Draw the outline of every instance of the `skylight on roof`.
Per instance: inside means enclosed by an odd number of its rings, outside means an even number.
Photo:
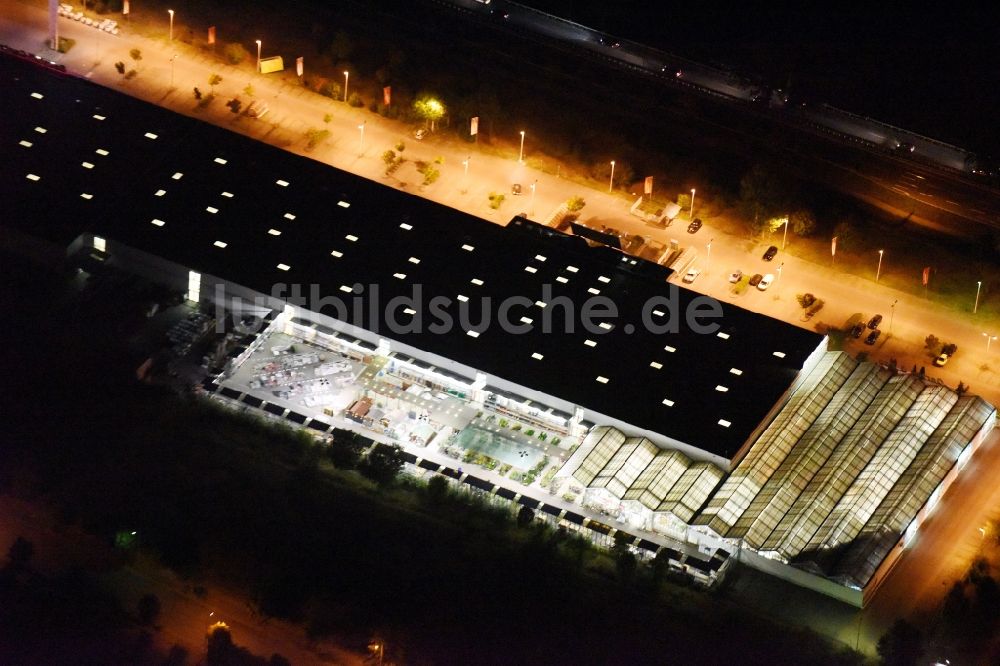
[[[411,315],[415,315],[416,311],[411,308],[408,307],[403,310],[404,314]]]
[[[650,367],[651,367],[658,370],[663,368],[661,367],[663,367],[661,363],[654,361],[650,363]]]
[[[161,227],[165,225],[165,222],[159,219],[155,218],[151,220],[151,223],[156,226]]]
[[[592,288],[588,288],[588,293],[589,293],[593,295],[599,295],[601,291],[595,288],[591,287]]]
[[[106,119],[105,116],[98,114],[94,114],[92,117],[97,120],[102,121]]]
[[[743,374],[743,371],[739,369],[735,368],[731,368],[729,373],[739,376]]]
[[[469,330],[468,332],[467,330],[467,335],[474,338],[478,338],[480,334],[479,332],[473,330]]]
[[[155,196],[160,197],[164,196],[166,193],[166,191],[162,189],[158,189],[154,194]]]
[[[583,343],[587,346],[592,347],[596,347],[597,343],[592,340],[588,339]]]
[[[466,244],[463,244],[460,248],[466,251],[471,252],[474,250],[474,246]]]
[[[212,206],[208,206],[207,208],[206,206],[206,211],[210,213],[215,214],[218,212],[218,209]]]
[[[543,360],[544,356],[541,354],[536,352],[531,355],[533,359],[538,360]]]
[[[289,185],[289,182],[282,179],[280,179],[276,181],[277,186],[286,187]]]
[[[332,256],[337,258],[341,258],[343,255],[343,253],[337,250],[332,250],[331,253]]]
[[[292,221],[296,219],[296,217],[293,213],[286,212],[283,217],[287,219]]]
[[[183,176],[183,173],[179,172],[175,172],[172,176],[172,179],[176,180],[180,180]]]
[[[611,279],[605,276],[600,276],[599,275],[598,280],[603,283],[609,283]]]
[[[346,293],[351,293],[353,292],[353,288],[351,286],[343,285],[339,287],[339,290]]]
[[[574,266],[570,265],[565,269],[569,272],[573,273],[577,273],[579,269]]]
[[[420,263],[420,259],[415,257],[409,257],[408,261],[413,264],[418,264]]]
[[[22,140],[18,142],[20,146],[28,148],[32,147],[32,143],[26,140]]]
[[[342,201],[338,201],[338,206],[346,209],[350,207],[350,203],[346,201],[340,200]]]
[[[717,333],[717,337],[718,337],[725,340],[730,338],[730,334],[720,331]]]
[[[654,309],[653,312],[654,315],[660,316],[664,316],[664,312],[661,311],[657,309]]]
[[[223,191],[221,194],[221,196],[228,198],[233,198],[234,195],[231,193],[227,191]]]
[[[561,283],[568,283],[568,279],[562,276],[558,276],[555,280]]]
[[[534,305],[541,308],[545,308],[547,304],[545,302],[539,301],[535,301]]]
[[[531,266],[526,266],[524,271],[531,273],[536,273],[537,269]]]
[[[485,283],[480,279],[478,278],[474,278],[469,281],[473,284],[477,286],[481,286]]]
[[[40,177],[37,175],[30,173],[25,177],[30,180],[35,181],[39,181]]]
[[[227,247],[227,243],[223,241],[216,241],[212,244],[216,247],[222,248],[226,248]]]
[[[95,165],[89,162],[85,161],[80,165],[84,168],[89,169],[93,169]]]
[[[282,232],[279,230],[272,228],[268,229],[268,234],[275,236],[280,236]]]
[[[291,268],[290,267],[289,265],[282,263],[280,263],[276,265],[278,269],[283,271],[287,271]]]
[[[44,128],[37,125],[34,129],[37,133],[44,134],[48,131]]]
[[[93,195],[88,193],[81,193],[80,197],[86,200],[89,200],[93,198]]]
[[[217,157],[213,159],[213,161],[218,164],[223,165],[227,164],[227,160],[223,158]]]
[[[730,421],[724,419],[720,419],[717,424],[721,426],[726,428],[730,427],[731,423]]]
[[[466,302],[469,300],[468,297],[462,294],[457,295],[457,300],[461,302]]]
[[[531,325],[534,322],[531,318],[524,316],[520,317],[520,322]]]
[[[108,151],[102,148],[95,149],[95,153],[102,156],[106,156],[110,154],[109,153]]]
[[[146,138],[153,140],[158,139],[158,135],[155,134],[150,132],[148,132],[144,134],[145,138]]]
[[[603,322],[599,324],[599,327],[603,329],[604,330],[610,330],[614,328],[615,327],[611,324],[607,322]]]
[[[404,222],[399,225],[399,229],[400,228],[407,231],[412,230],[413,226],[406,222]]]
[[[401,280],[405,280],[406,276],[406,274],[398,272],[393,274],[393,278],[394,277]]]
[[[667,399],[665,398],[662,402],[662,404],[669,407],[674,405],[675,404],[673,400]]]
[[[539,261],[543,262],[546,261],[546,257],[544,255],[537,254],[534,258]]]
[[[599,376],[595,378],[598,383],[607,384],[609,380],[605,377],[603,376]]]
[[[676,352],[676,348],[672,346],[668,345],[664,347],[664,350],[671,353]]]
[[[715,388],[716,391],[721,392],[728,392],[729,389],[726,387],[721,385],[717,385]]]
[[[784,352],[778,351],[776,351],[772,353],[774,356],[779,358],[783,358],[786,356]]]
[[[43,99],[43,95],[37,92],[31,92],[31,97],[38,99]]]
[[[358,241],[358,237],[352,234],[345,235],[345,239],[349,241],[354,242]]]

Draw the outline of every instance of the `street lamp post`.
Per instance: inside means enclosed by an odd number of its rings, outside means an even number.
[[[349,72],[345,70],[343,73],[345,78],[344,95],[343,101],[346,103],[348,98]]]
[[[878,249],[879,257],[877,271],[875,280],[877,284],[879,280],[881,267],[884,250],[880,249],[879,251]]]
[[[774,286],[776,287],[781,278],[783,267],[783,262],[778,266],[777,271],[777,278],[775,279]]]
[[[364,154],[363,153],[364,145],[364,134],[366,123],[366,121],[361,124],[358,127],[360,131],[360,153]]]
[[[706,263],[705,267],[706,273],[708,272],[710,261],[712,243],[714,240],[714,238],[707,243],[706,248],[707,252],[706,253]]]
[[[170,60],[171,64],[171,84],[170,86],[172,90],[174,86],[174,62],[178,56],[176,53],[171,56]]]
[[[519,163],[523,163],[523,149],[524,145],[525,131],[521,129],[520,134],[520,138]]]
[[[981,287],[982,282],[977,280],[977,289],[974,307],[973,314],[977,313]]]
[[[611,166],[611,173],[609,183],[609,193],[613,191],[613,186],[615,166],[615,160],[611,160],[610,164]]]
[[[471,156],[470,156],[465,160],[463,161],[464,171],[464,179],[467,180],[468,174],[469,164],[471,160]]]
[[[534,215],[534,207],[536,188],[537,184],[537,180],[531,184],[531,198],[529,210],[529,215]]]
[[[997,335],[990,335],[985,332],[981,334],[987,339],[986,348],[986,353],[989,354],[990,345],[992,341],[997,339]]]
[[[260,73],[261,69],[261,55],[262,41],[259,39],[256,40],[257,50],[257,62],[256,66],[257,68],[257,72]]]
[[[790,218],[786,215],[784,219],[784,228],[782,246],[782,250],[784,250],[786,246],[787,240],[787,234]]]
[[[894,311],[895,307],[898,302],[898,299],[895,299],[891,305],[890,319],[889,328],[889,334],[892,335],[892,325],[894,317]]]
[[[694,208],[695,196],[696,192],[695,188],[691,188],[691,195],[689,215],[692,220],[694,219]]]
[[[172,42],[173,40],[173,28],[174,16],[175,12],[171,9],[168,9],[169,19],[170,24],[169,33],[169,41]]]

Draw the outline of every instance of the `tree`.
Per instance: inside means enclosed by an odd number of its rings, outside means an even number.
[[[396,153],[392,150],[388,150],[382,153],[382,161],[386,164],[387,169],[395,163],[396,159]]]
[[[637,568],[637,561],[629,546],[628,539],[620,537],[621,533],[617,533],[615,540],[615,544],[612,549],[612,554],[614,558],[616,569],[621,579],[625,581],[631,580]]]
[[[354,49],[354,43],[350,36],[345,31],[337,31],[334,36],[329,48],[330,54],[335,63],[349,58]]]
[[[211,626],[207,639],[208,644],[207,648],[206,663],[210,666],[223,666],[233,663],[235,656],[236,658],[237,649],[232,640],[231,634],[227,627],[221,623]]]
[[[244,61],[249,56],[249,52],[239,43],[228,43],[223,49],[222,53],[228,63],[233,65],[237,65]]]
[[[929,334],[925,339],[925,348],[929,353],[932,356],[936,357],[940,355],[942,351],[943,345],[942,341],[933,334]]]
[[[739,206],[743,213],[747,216],[749,227],[752,233],[756,234],[761,232],[769,219],[782,215],[786,206],[787,196],[785,188],[783,184],[774,173],[762,166],[756,165],[742,177],[740,184]]]
[[[568,212],[576,213],[580,211],[586,204],[585,200],[579,196],[573,196],[567,200],[566,204]]]
[[[320,94],[336,100],[341,97],[341,87],[336,81],[326,80],[320,85],[319,90]]]
[[[533,510],[527,506],[522,506],[518,513],[516,522],[518,527],[523,528],[527,527],[534,521],[535,515]]]
[[[446,109],[442,102],[433,95],[424,94],[413,102],[413,106],[415,113],[428,124],[432,132],[435,128],[435,122],[446,114]]]
[[[239,114],[242,107],[242,101],[238,98],[234,98],[229,101],[225,105],[230,108],[230,109],[233,114]]]
[[[334,466],[340,469],[355,469],[358,465],[365,443],[356,432],[338,429],[334,431],[332,441],[326,449],[327,457]]]
[[[855,227],[851,220],[845,220],[840,222],[834,227],[833,236],[837,238],[838,246],[845,247],[849,245],[855,236]]]
[[[142,60],[141,50],[137,48],[132,48],[129,52],[130,57],[137,63]]]
[[[813,234],[816,228],[816,221],[812,211],[805,209],[799,209],[791,213],[789,217],[789,224],[792,232],[801,237],[807,237]]]
[[[19,535],[8,550],[8,558],[10,568],[15,571],[21,571],[27,569],[34,552],[34,547],[32,542]]]
[[[248,83],[246,87],[243,90],[244,94],[245,94],[249,97],[253,98],[255,95],[255,91],[252,85]]]
[[[887,666],[911,666],[918,663],[924,652],[922,634],[917,628],[905,620],[897,619],[887,632],[879,640],[877,646],[877,652],[883,663]]]
[[[440,505],[449,493],[449,485],[447,480],[443,476],[435,475],[428,481],[426,488],[426,496],[430,503],[434,505]]]
[[[124,76],[125,72],[125,62],[119,61],[114,63],[115,68],[119,74]]]
[[[405,462],[402,449],[397,445],[387,446],[381,445],[366,456],[359,465],[358,469],[367,478],[382,486],[391,485],[403,468]]]
[[[202,100],[203,95],[198,87],[194,87],[193,91],[193,95],[196,101],[198,101]]]
[[[210,75],[208,80],[209,86],[210,84],[211,93],[214,94],[214,87],[219,84],[223,81],[222,77],[216,73]]]
[[[161,609],[161,602],[155,594],[145,594],[137,601],[137,607],[140,623],[147,626],[152,625],[160,615]]]

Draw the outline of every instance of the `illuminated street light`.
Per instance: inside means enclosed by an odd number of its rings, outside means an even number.
[[[707,243],[706,247],[707,251],[705,269],[706,273],[708,272],[710,260],[712,243],[714,241],[714,237]]]
[[[529,209],[529,215],[534,215],[534,209],[535,195],[537,183],[537,180],[531,184],[531,199]]]
[[[789,223],[790,218],[786,215],[784,219],[784,228],[782,246],[782,250],[784,250],[786,246],[787,238],[787,234]]]
[[[992,341],[997,339],[997,335],[990,335],[985,332],[981,334],[987,339],[986,348],[986,353],[989,353],[990,346]]]
[[[689,216],[693,221],[694,217],[694,208],[695,196],[696,192],[695,188],[692,188],[691,191],[690,210],[689,212]]]
[[[345,70],[343,73],[345,78],[344,95],[343,101],[346,103],[348,98],[347,95],[348,95],[349,73],[350,72]]]
[[[977,281],[977,289],[974,307],[973,314],[976,314],[978,309],[978,305],[980,294],[982,281]]]
[[[358,127],[360,131],[360,152],[363,153],[364,139],[364,132],[366,124],[366,121],[361,124]]]
[[[257,51],[257,72],[259,73],[261,70],[261,54],[262,42],[259,38],[257,41],[256,39]]]
[[[170,18],[169,41],[172,42],[173,40],[173,25],[175,11],[171,9],[168,9],[168,13]]]
[[[520,134],[520,140],[519,163],[523,164],[523,149],[524,145],[525,131],[521,129]]]
[[[171,56],[170,60],[171,64],[171,82],[170,84],[171,90],[174,86],[174,62],[178,56],[176,53]]]
[[[890,321],[889,326],[889,333],[891,336],[892,330],[892,326],[894,315],[894,311],[895,307],[898,302],[898,299],[895,299],[891,305]]]
[[[777,271],[777,277],[774,282],[774,286],[776,287],[781,278],[783,267],[783,262],[778,266]]]
[[[465,160],[463,162],[464,171],[464,175],[463,179],[467,181],[468,174],[469,164],[471,160],[471,156],[470,156]]]
[[[875,280],[877,284],[878,280],[879,282],[880,273],[884,251],[883,249],[878,250],[879,256],[877,271]]]
[[[611,173],[609,183],[609,193],[613,192],[613,185],[615,166],[615,160],[611,160],[610,164],[611,166]]]

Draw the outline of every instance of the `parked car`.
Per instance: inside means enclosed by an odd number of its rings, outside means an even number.
[[[873,330],[877,329],[883,318],[882,314],[875,314],[869,321],[867,325],[869,329]]]
[[[948,361],[950,357],[948,353],[942,353],[934,360],[933,364],[934,366],[941,367],[945,365]]]
[[[859,322],[853,326],[850,332],[851,337],[856,339],[860,338],[863,333],[866,329],[865,322]]]
[[[694,282],[696,278],[701,274],[701,270],[697,268],[690,268],[683,278],[683,283],[690,283]]]
[[[770,286],[774,279],[774,274],[765,274],[757,285],[757,290],[764,291]]]
[[[414,131],[413,135],[416,140],[421,140],[427,136],[427,130],[424,128],[419,128]]]
[[[699,218],[695,218],[689,225],[687,229],[688,233],[695,233],[703,226],[703,222]]]
[[[874,345],[878,339],[881,333],[881,331],[877,329],[871,331],[864,341],[866,345]]]
[[[749,281],[749,286],[753,287],[757,286],[764,277],[760,274],[754,274]]]
[[[512,186],[511,191],[513,195],[520,195],[522,192],[522,187],[520,183],[514,183]]]
[[[742,270],[737,270],[729,274],[729,282],[734,283],[738,282],[743,276]]]
[[[778,249],[776,246],[772,245],[765,252],[763,256],[763,261],[771,261],[777,255]]]

